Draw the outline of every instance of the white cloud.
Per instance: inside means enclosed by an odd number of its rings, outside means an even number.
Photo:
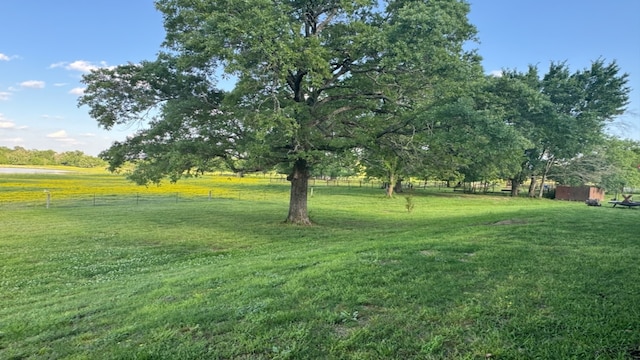
[[[59,62],[57,63],[52,64],[48,67],[50,68],[54,68],[63,67],[67,64],[69,63],[65,62]]]
[[[0,53],[0,61],[8,61],[10,60],[9,56],[6,55],[2,53]]]
[[[68,92],[71,94],[79,96],[84,95],[85,88],[79,87],[77,87],[72,89]]]
[[[68,62],[61,62],[55,63],[50,65],[50,68],[57,68],[61,67],[67,70],[76,71],[87,73],[93,70],[96,70],[100,68],[110,68],[105,61],[101,61],[98,65],[91,62],[83,60],[77,60],[70,63]]]
[[[15,123],[8,121],[0,121],[0,129],[15,129]]]
[[[83,72],[90,72],[91,70],[95,70],[99,68],[100,67],[89,62],[81,60],[79,60],[73,62],[67,66],[65,67],[69,70],[73,70]]]
[[[41,116],[42,118],[49,119],[55,119],[59,120],[64,118],[63,117],[58,115],[51,115],[45,114]]]
[[[98,136],[94,133],[83,133],[81,134],[80,135],[80,136],[87,137],[94,137]]]
[[[20,84],[21,87],[26,88],[41,89],[45,87],[45,83],[44,81],[30,80],[29,81],[25,81],[21,83]]]
[[[52,133],[46,135],[47,138],[53,139],[58,142],[71,145],[78,145],[83,143],[77,141],[76,139],[69,137],[66,131],[64,130],[59,130],[59,131]]]
[[[63,87],[69,84],[67,83],[54,83],[53,86],[58,87]]]
[[[0,92],[0,101],[5,101],[9,99],[11,95],[11,93],[9,92]]]
[[[0,113],[0,129],[9,130],[20,130],[27,129],[27,126],[17,126],[14,122],[9,119],[7,119],[4,115]]]
[[[7,129],[14,128],[15,126],[15,124],[4,116],[1,112],[0,114],[0,129]]]
[[[501,70],[494,70],[490,72],[489,75],[495,77],[502,77],[503,75],[503,71]]]
[[[68,136],[65,130],[62,130],[52,133],[46,135],[46,137],[50,138],[59,139],[67,138]]]

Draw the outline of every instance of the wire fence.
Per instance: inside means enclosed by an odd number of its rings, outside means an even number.
[[[0,211],[24,208],[39,208],[50,209],[76,207],[132,206],[171,206],[172,204],[229,200],[261,201],[284,202],[289,201],[289,183],[285,177],[271,177],[268,184],[258,185],[234,186],[236,187],[221,186],[210,189],[202,188],[197,190],[181,191],[160,191],[146,189],[139,192],[93,192],[89,189],[60,189],[23,191],[12,196],[6,193],[0,200]],[[389,184],[376,180],[337,178],[328,179],[318,178],[311,178],[309,182],[309,193],[312,197],[315,189],[327,187],[338,187],[346,190],[351,189],[381,189],[382,195]],[[433,181],[403,182],[403,191],[411,190],[460,191],[461,188],[448,187],[446,182]],[[494,186],[494,190],[500,194],[500,188]]]
[[[47,208],[118,206],[167,206],[178,203],[228,200],[271,201],[289,201],[289,182],[284,175],[267,175],[259,183],[245,184],[236,183],[233,177],[219,176],[223,181],[216,185],[192,187],[189,191],[177,187],[175,192],[168,189],[148,188],[133,192],[129,190],[124,191],[102,188],[96,191],[78,186],[71,188],[30,189],[24,188],[20,191],[14,193],[7,189],[0,197],[0,210],[24,208]],[[511,190],[505,182],[449,183],[445,181],[425,180],[417,181],[412,179],[402,182],[402,190],[406,191],[413,190],[418,191],[423,190],[447,192],[486,193],[509,195]],[[309,192],[312,196],[314,188],[335,187],[346,189],[354,188],[371,189],[386,189],[390,184],[379,180],[353,177],[330,178],[326,177],[309,178]]]
[[[145,194],[141,193],[125,194],[65,194],[63,190],[59,192],[50,192],[42,193],[29,199],[17,201],[4,201],[0,202],[0,210],[6,210],[22,208],[41,208],[50,209],[74,207],[130,206],[166,206],[174,204],[189,202],[199,202],[234,199],[239,200],[243,198],[242,192],[239,192],[234,196],[229,195],[225,197],[218,196],[214,197],[210,194],[195,194],[175,192],[176,193],[156,194]],[[251,196],[251,200],[257,200],[255,196]],[[246,199],[247,194],[243,195]]]
[[[6,210],[24,208],[41,208],[50,209],[74,207],[124,206],[169,206],[175,204],[227,200],[274,201],[286,199],[269,192],[239,191],[226,191],[222,194],[216,194],[212,191],[200,194],[181,192],[158,194],[137,193],[111,194],[81,193],[68,194],[63,191],[56,192],[52,191],[40,193],[29,198],[16,201],[6,200],[0,201],[0,210]]]

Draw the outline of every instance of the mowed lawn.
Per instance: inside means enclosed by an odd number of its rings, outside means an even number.
[[[581,203],[416,190],[413,195],[414,210],[408,213],[404,196],[385,200],[382,190],[365,187],[317,187],[309,201],[310,215],[317,225],[306,227],[285,225],[288,196],[286,184],[205,178],[216,190],[245,191],[255,196],[216,198],[211,200],[90,206],[83,202],[77,206],[0,206],[0,359],[573,359],[640,359],[640,210],[585,206]]]

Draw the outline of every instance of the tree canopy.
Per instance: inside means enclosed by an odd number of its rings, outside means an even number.
[[[486,102],[485,106],[501,112],[505,122],[514,128],[529,143],[517,153],[521,156],[519,168],[504,177],[511,179],[513,194],[517,194],[519,186],[527,179],[531,179],[530,193],[533,197],[538,176],[544,182],[553,167],[561,165],[593,151],[605,141],[605,125],[625,111],[630,89],[626,86],[628,75],[621,72],[615,61],[607,64],[601,59],[593,62],[590,67],[572,73],[566,63],[551,63],[548,72],[540,77],[538,67],[530,66],[527,72],[521,73],[514,70],[505,70],[502,77],[493,79],[489,91],[493,96]]]
[[[156,60],[97,70],[83,77],[87,88],[78,105],[89,105],[91,115],[104,128],[144,120],[148,125],[126,141],[116,143],[102,155],[114,169],[129,161],[137,164],[132,178],[141,183],[157,181],[168,174],[175,181],[188,170],[205,171],[217,160],[252,171],[280,164],[288,169],[291,190],[288,223],[309,224],[306,200],[308,178],[313,166],[332,154],[366,147],[391,134],[407,135],[424,128],[423,118],[409,115],[450,100],[462,84],[479,73],[478,56],[473,52],[465,51],[463,46],[475,37],[476,30],[468,21],[469,6],[465,1],[451,0],[411,1],[398,0],[381,3],[371,0],[250,0],[244,1],[158,0],[155,7],[163,13],[166,36],[162,50]],[[225,75],[238,79],[233,89],[220,91],[217,80]]]

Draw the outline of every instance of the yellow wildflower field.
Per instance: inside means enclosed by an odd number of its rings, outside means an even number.
[[[156,198],[163,197],[184,198],[228,198],[260,200],[266,200],[285,199],[288,192],[288,182],[284,181],[280,175],[258,175],[239,177],[229,174],[206,174],[201,176],[182,179],[175,184],[167,181],[157,185],[140,186],[128,180],[121,174],[113,174],[103,169],[92,169],[61,167],[49,167],[45,169],[64,171],[57,173],[42,173],[0,174],[0,203],[42,203],[49,197],[50,201],[61,200],[92,200],[111,197]]]

